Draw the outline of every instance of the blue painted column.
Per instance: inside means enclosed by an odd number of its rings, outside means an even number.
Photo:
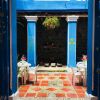
[[[68,23],[68,27],[67,38],[67,66],[70,67],[76,67],[76,40],[77,26],[77,22],[78,16],[68,16],[67,19]]]
[[[36,26],[37,16],[26,16],[27,22],[27,60],[30,64],[31,63],[32,68],[34,66],[36,66]]]
[[[99,39],[100,35],[100,11],[99,4],[100,6],[99,0],[89,0],[88,3],[89,4],[88,9],[88,50],[87,48],[88,52],[88,56],[87,69],[87,94],[91,94],[96,97],[98,97],[98,100],[100,100],[100,59],[99,61],[100,57],[100,37]]]
[[[94,28],[94,24],[93,11],[94,7],[93,6],[93,1],[95,0],[89,0],[88,3],[89,4],[88,7],[88,31],[87,42],[88,40],[87,45],[87,54],[88,58],[87,65],[87,92],[88,94],[92,94],[92,91],[94,87],[93,85],[94,77],[93,79],[94,75],[93,77],[94,71],[93,73],[94,67],[94,34],[93,30],[94,32],[93,26]]]
[[[9,46],[10,50],[10,54],[9,52],[10,58],[10,95],[14,94],[17,90],[17,33],[16,18],[16,0],[9,0],[9,29],[10,33],[9,31],[10,36],[10,40],[9,38],[10,44],[10,48]]]

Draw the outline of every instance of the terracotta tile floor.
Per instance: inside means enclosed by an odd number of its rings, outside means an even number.
[[[61,98],[59,97],[68,98],[72,98],[76,100],[78,100],[74,98],[83,98],[85,97],[86,87],[80,86],[75,86],[77,85],[73,86],[72,83],[72,74],[65,72],[58,72],[60,73],[53,72],[49,72],[48,74],[45,72],[39,72],[37,76],[38,79],[36,80],[38,80],[36,84],[32,84],[24,85],[20,86],[18,90],[18,97],[22,98],[23,97],[32,97],[36,98],[41,97],[45,97],[47,98],[51,96],[52,97],[57,97]],[[34,76],[35,75],[31,75],[31,81],[32,79]],[[36,99],[31,99],[34,100]],[[84,99],[79,99],[82,100]],[[20,100],[19,98],[18,100]],[[42,100],[44,100],[43,98]]]

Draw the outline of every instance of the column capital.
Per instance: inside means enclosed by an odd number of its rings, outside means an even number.
[[[38,17],[36,16],[26,16],[24,17],[28,20],[26,21],[37,21],[38,19]]]
[[[66,21],[71,22],[76,22],[79,17],[80,16],[71,15],[66,17]]]

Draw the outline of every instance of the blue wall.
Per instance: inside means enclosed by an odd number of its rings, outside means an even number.
[[[8,21],[8,0],[6,2],[3,0],[2,1],[2,3],[0,0],[0,96],[2,96],[2,100],[4,100],[5,96],[6,97],[8,98],[9,94],[9,74],[10,62],[9,47],[9,39],[8,24],[9,26]]]
[[[98,1],[93,0],[89,0],[89,4],[88,15],[89,16],[88,19],[88,60],[87,75],[87,90],[88,94],[91,94],[98,97],[99,99],[97,100],[100,100],[100,73],[98,74],[97,72],[98,68],[100,72],[100,17],[99,17],[100,15],[100,11],[99,6],[100,6]]]
[[[87,0],[85,1],[75,1],[77,0],[66,1],[60,0],[58,1],[54,0],[56,1],[51,0],[53,1],[50,1],[46,0],[48,1],[34,0],[35,1],[31,0],[17,0],[17,11],[54,11],[52,10],[57,11],[62,11],[60,10],[64,11],[68,11],[72,12],[73,11],[77,11],[82,12],[83,11],[87,11],[88,7],[88,1]]]
[[[17,25],[16,20],[16,0],[10,0],[9,5],[11,9],[9,9],[9,25],[10,39],[9,38],[10,43],[10,47],[8,48],[12,48],[10,50],[10,86],[11,94],[15,93],[17,90],[17,32],[16,23]]]
[[[100,77],[100,73],[98,74],[97,72],[98,68],[100,72],[100,18],[99,16],[100,16],[99,2],[97,1],[99,0],[95,1],[95,15],[93,16],[95,21],[94,25],[95,24],[94,28],[95,26],[95,31],[94,29],[95,33],[95,37],[94,35],[95,39],[94,46],[94,69],[95,67],[94,72],[94,84],[93,95],[94,95],[99,97],[99,100],[100,100]]]

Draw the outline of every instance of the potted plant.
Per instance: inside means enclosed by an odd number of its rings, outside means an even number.
[[[43,27],[46,27],[48,29],[54,29],[59,27],[60,26],[60,22],[58,17],[54,16],[50,17],[51,16],[47,17],[46,17],[42,24],[45,26]]]

